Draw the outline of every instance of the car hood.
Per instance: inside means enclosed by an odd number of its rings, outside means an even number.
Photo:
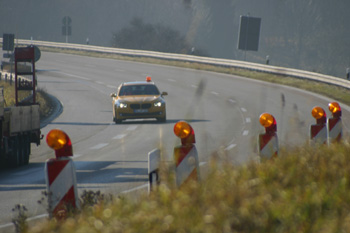
[[[119,97],[118,99],[124,102],[134,103],[134,102],[138,103],[147,102],[153,102],[159,99],[160,101],[161,97],[159,96],[121,96],[123,97]]]

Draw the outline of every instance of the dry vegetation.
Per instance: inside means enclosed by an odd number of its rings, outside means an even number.
[[[337,144],[330,147],[322,146],[318,148],[312,148],[307,146],[290,151],[282,151],[278,159],[261,163],[251,162],[243,166],[235,166],[229,163],[220,163],[211,160],[209,172],[206,179],[201,182],[194,182],[180,189],[175,188],[172,184],[172,178],[168,175],[162,176],[163,181],[159,188],[150,195],[145,194],[135,201],[124,197],[116,197],[112,200],[101,200],[85,207],[81,213],[69,217],[65,220],[52,219],[32,227],[28,232],[36,233],[53,232],[71,233],[84,232],[191,232],[336,232],[350,232],[350,162],[350,146],[346,144]]]

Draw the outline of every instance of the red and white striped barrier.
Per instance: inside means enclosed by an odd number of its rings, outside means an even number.
[[[56,158],[47,160],[45,164],[45,175],[47,187],[49,211],[50,217],[65,218],[68,212],[72,211],[74,209],[79,207],[79,202],[77,188],[76,173],[74,163],[69,157],[73,156],[72,145],[70,140],[67,134],[60,130],[54,129],[47,134],[46,140],[48,145],[55,150]]]
[[[189,182],[187,181],[191,180],[195,180],[198,181],[199,179],[199,166],[198,153],[196,148],[193,144],[192,146],[179,146],[174,148],[174,156],[176,168],[175,167],[176,175],[176,183],[179,188],[182,184]]]
[[[273,135],[267,134],[260,134],[259,137],[259,156],[264,160],[273,158],[278,156],[279,151],[278,138],[277,134],[271,134]]]
[[[328,135],[329,139],[329,143],[336,142],[340,142],[342,138],[343,133],[342,130],[342,122],[341,118],[332,118],[328,119],[328,131],[329,131]]]
[[[263,134],[259,134],[258,139],[258,151],[259,155],[262,160],[268,160],[274,158],[278,156],[279,150],[278,137],[276,133],[277,129],[277,124],[275,119],[271,114],[267,113],[263,113],[262,115],[261,113],[259,120],[261,125],[265,127],[265,133]]]
[[[311,115],[316,119],[316,124],[310,126],[310,144],[327,144],[328,136],[326,123],[327,121],[327,117],[325,112],[323,108],[317,106],[312,109]]]
[[[71,210],[78,207],[79,203],[77,189],[76,175],[74,163],[71,159],[67,157],[68,158],[51,159],[46,162],[45,166],[45,170],[47,187],[47,191],[49,195],[49,210],[50,216],[61,217],[65,215],[67,211]]]
[[[312,143],[323,144],[327,144],[327,129],[326,124],[315,124],[310,126],[310,138]]]
[[[191,180],[198,181],[200,177],[199,172],[199,164],[198,153],[196,148],[194,144],[195,142],[195,137],[193,128],[186,122],[180,121],[175,124],[174,128],[174,132],[177,137],[181,138],[182,145],[174,148],[174,158],[176,169],[175,167],[176,177],[176,183],[178,187],[179,187]]]
[[[329,143],[340,142],[343,136],[342,128],[341,111],[340,105],[336,102],[331,102],[333,103],[329,103],[329,109],[332,113],[333,117],[328,119],[327,125],[328,127],[328,139]]]

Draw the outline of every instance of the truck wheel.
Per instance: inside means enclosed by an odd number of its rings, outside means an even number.
[[[14,137],[14,138],[10,140],[9,146],[10,151],[8,161],[10,167],[14,168],[19,166],[21,158],[19,141],[17,137]]]
[[[29,162],[30,153],[31,149],[30,139],[30,135],[26,135],[23,139],[23,161],[22,159],[23,165],[27,165]]]

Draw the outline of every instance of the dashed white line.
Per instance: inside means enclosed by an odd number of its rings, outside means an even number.
[[[235,102],[236,104],[236,101],[232,99],[229,99],[229,102],[234,104]]]
[[[77,78],[85,80],[91,80],[91,79],[80,76],[75,75],[66,73],[64,72],[58,72],[56,73],[61,73],[68,76]]]
[[[117,139],[118,140],[123,138],[127,135],[125,134],[120,134],[114,137],[113,138],[113,139]]]
[[[95,83],[99,84],[104,85],[104,83],[100,81],[95,81]]]
[[[247,112],[248,111],[244,108],[241,108],[242,113],[243,112]]]
[[[245,121],[246,119],[246,123],[251,123],[251,118],[246,118]]]
[[[114,89],[118,87],[111,85],[107,85],[108,88],[111,88]]]
[[[172,82],[176,82],[176,80],[172,79],[168,79],[168,81]]]
[[[137,126],[129,126],[127,129],[127,131],[131,131],[136,130]]]
[[[123,191],[120,193],[128,193],[141,189],[145,188],[149,186],[148,182],[147,184],[142,185],[128,190]]]
[[[231,144],[224,149],[227,151],[228,151],[232,149],[238,145],[235,144]]]
[[[198,87],[197,85],[191,85],[191,87],[195,88],[199,88]]]
[[[108,143],[102,143],[98,144],[90,148],[92,150],[97,150],[102,148],[108,145]]]
[[[216,91],[211,91],[211,94],[218,96],[220,94],[216,92],[214,92]]]
[[[208,163],[206,162],[201,162],[200,161],[199,166],[202,166]]]
[[[242,134],[243,136],[247,136],[249,133],[249,131],[248,130],[244,130]]]

